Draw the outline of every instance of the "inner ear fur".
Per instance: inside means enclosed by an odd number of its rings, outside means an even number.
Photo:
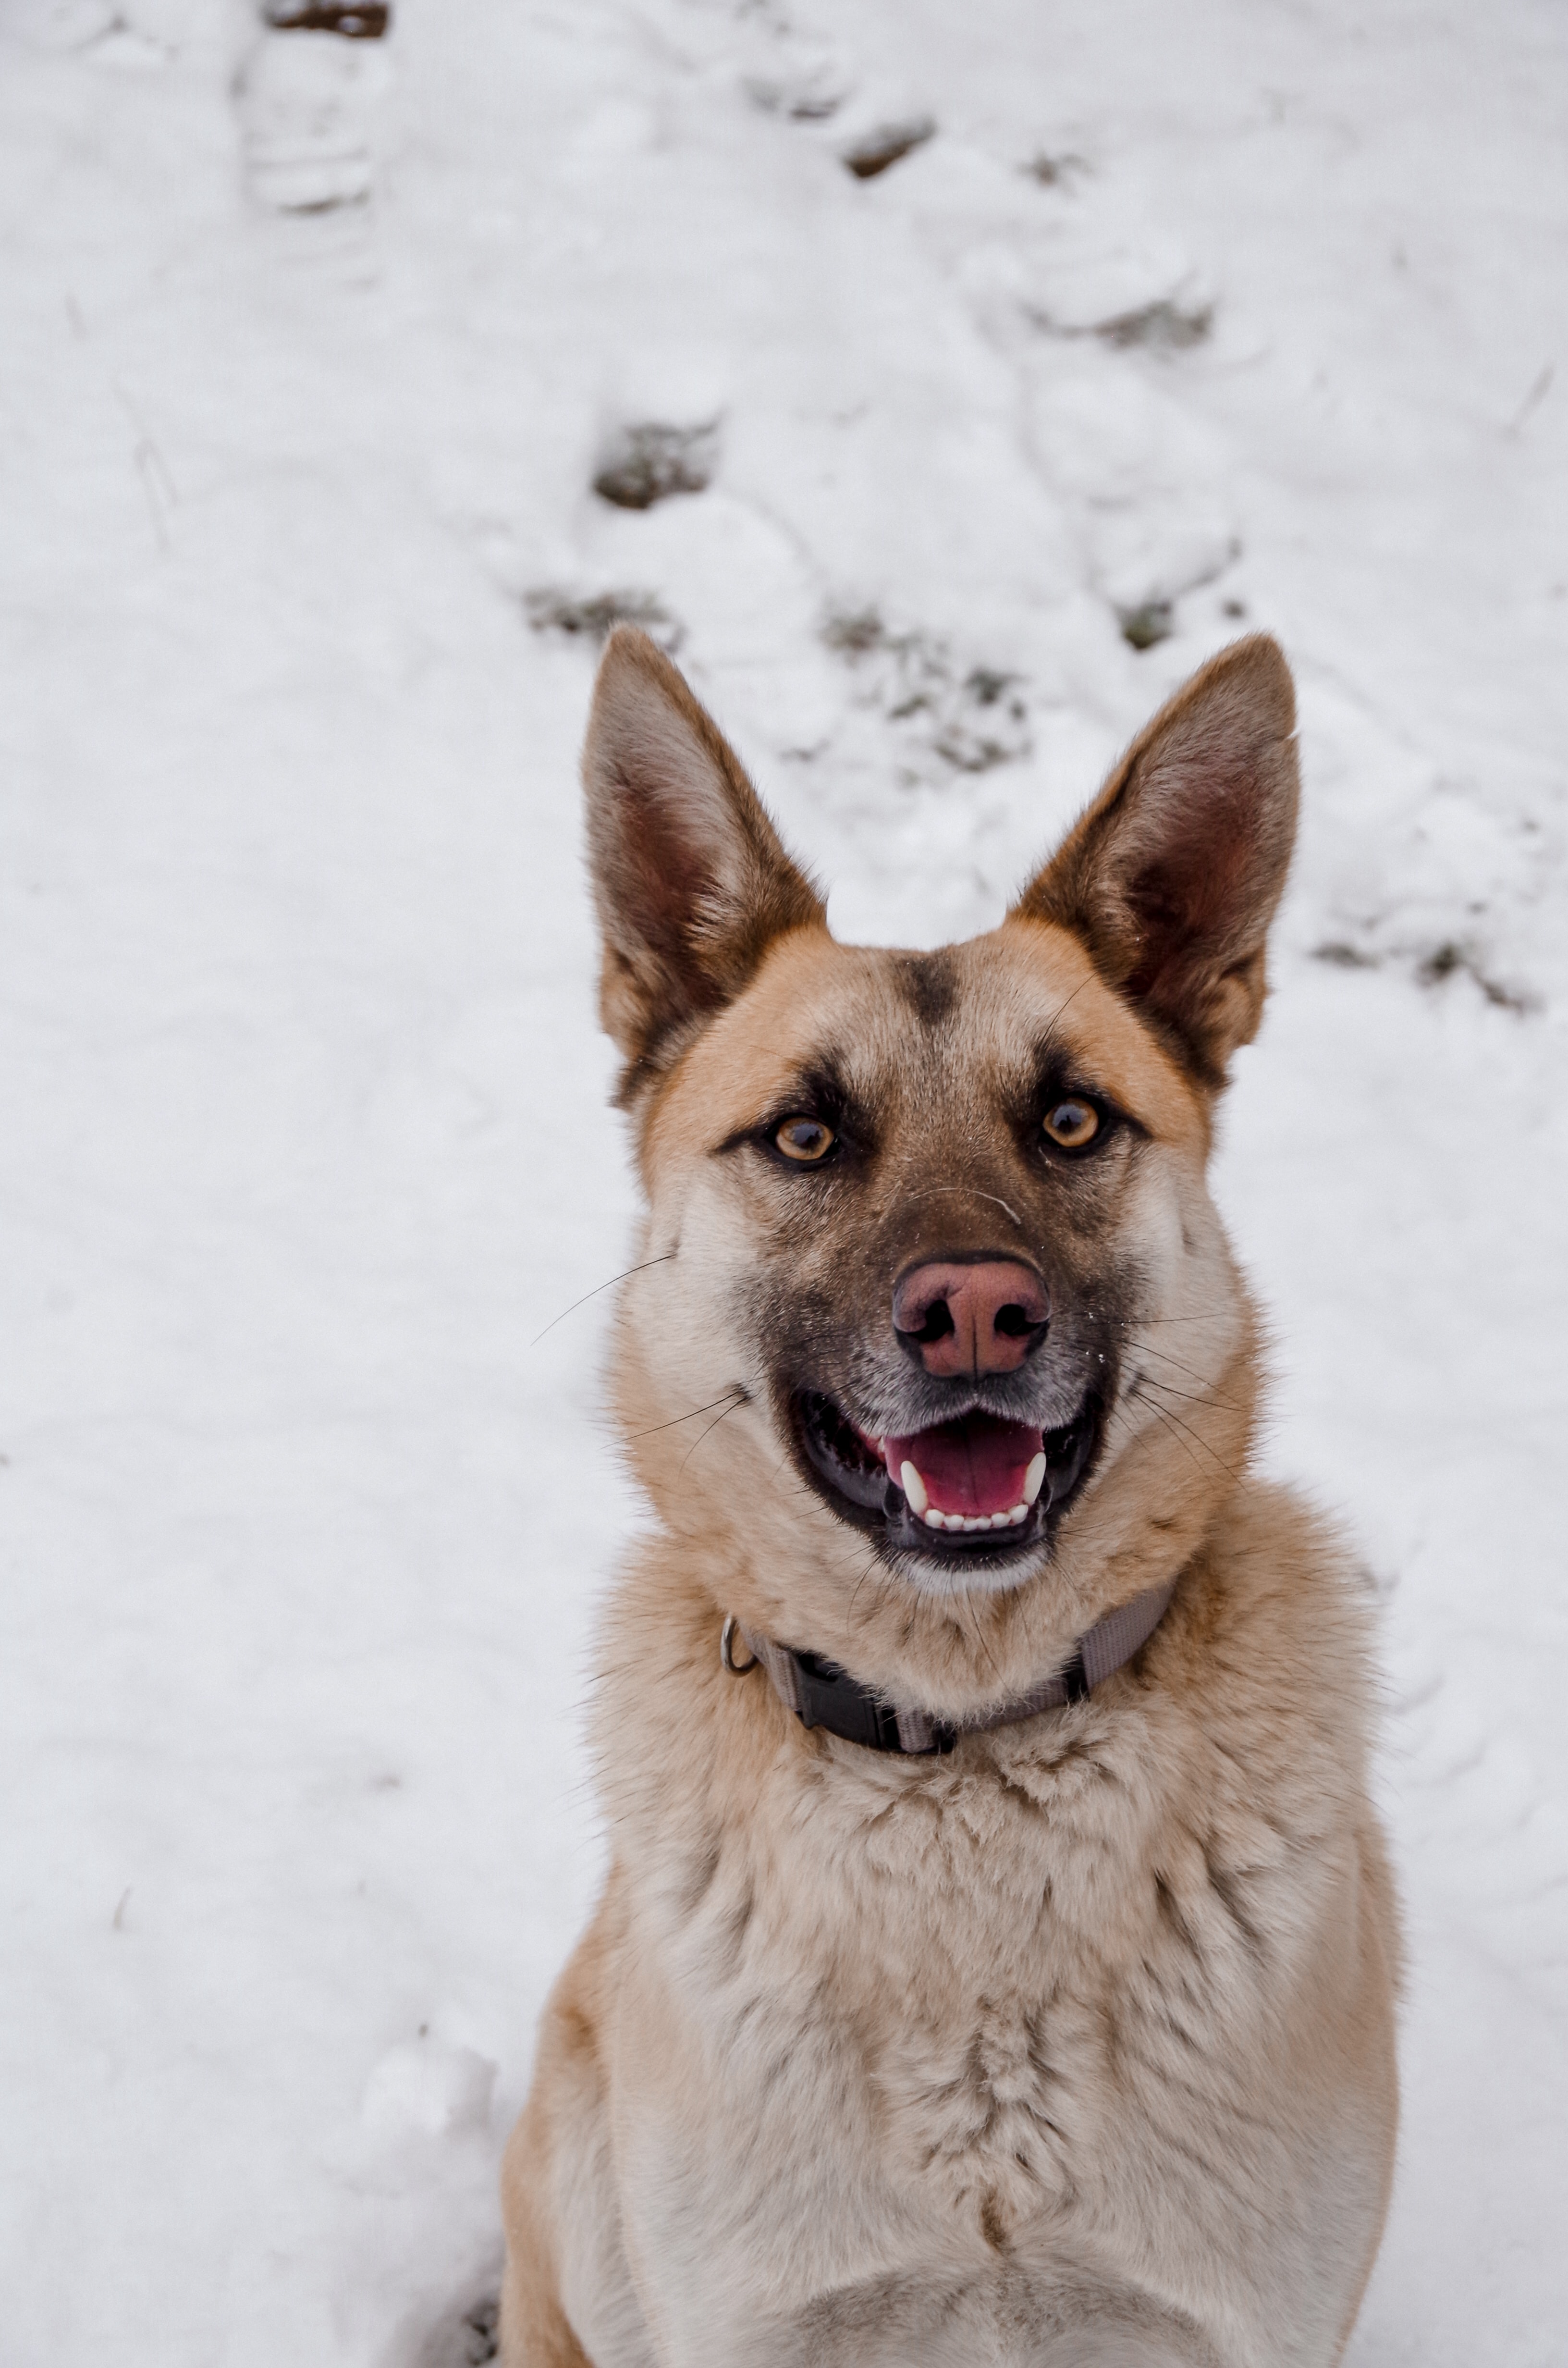
[[[1287,877],[1294,840],[1299,797],[1293,683],[1282,652],[1271,636],[1240,640],[1211,660],[1183,687],[1134,742],[1103,789],[1013,908],[1019,916],[1055,923],[1078,936],[1106,981],[1141,1009],[1199,1082],[1210,1089],[1223,1084],[1231,1053],[1256,1033],[1266,992],[1266,938]]]
[[[824,904],[813,884],[789,857],[736,757],[676,668],[647,635],[623,625],[609,637],[597,677],[583,758],[589,861],[602,943],[600,1017],[625,1058],[620,1099],[629,1102],[642,1083],[665,1067],[694,1026],[733,999],[754,973],[770,942],[789,929],[826,924]]]

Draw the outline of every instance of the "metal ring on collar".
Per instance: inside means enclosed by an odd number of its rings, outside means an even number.
[[[735,1615],[727,1615],[722,1623],[720,1645],[722,1667],[729,1673],[739,1676],[747,1674],[758,1666],[757,1656],[754,1654],[744,1663],[738,1663],[734,1657],[734,1642],[739,1631]]]

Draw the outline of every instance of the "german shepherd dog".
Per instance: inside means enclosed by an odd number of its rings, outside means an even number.
[[[627,1558],[597,1634],[597,1767],[612,1856],[602,1903],[545,2009],[533,2087],[504,2167],[506,2368],[675,2368],[1334,2363],[1346,2342],[1385,2218],[1395,2135],[1396,1899],[1368,1782],[1371,1694],[1366,1594],[1343,1547],[1311,1508],[1247,1469],[1260,1381],[1259,1325],[1205,1182],[1216,1096],[1264,1006],[1266,936],[1290,860],[1298,795],[1292,680],[1271,639],[1244,639],[1208,664],[1153,722],[995,931],[930,953],[841,946],[718,728],[653,643],[623,627],[606,647],[585,751],[588,846],[603,946],[601,1015],[619,1051],[648,1212],[613,1336],[612,1394],[628,1454],[659,1520]]]

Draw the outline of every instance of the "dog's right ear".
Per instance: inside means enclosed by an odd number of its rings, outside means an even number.
[[[603,948],[600,998],[602,1022],[626,1059],[619,1099],[628,1104],[642,1082],[660,1072],[697,1024],[733,998],[751,978],[771,941],[790,929],[825,926],[825,907],[811,881],[790,859],[738,760],[678,671],[645,634],[623,625],[611,633],[599,668],[583,759],[589,859]]]

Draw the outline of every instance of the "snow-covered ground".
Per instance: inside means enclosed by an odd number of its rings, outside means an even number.
[[[1308,806],[1267,1023],[1229,1103],[1219,1190],[1278,1330],[1271,1458],[1358,1526],[1386,1606],[1387,1797],[1410,1914],[1401,2177],[1353,2368],[1543,2368],[1568,2354],[1568,1600],[1563,1582],[1568,1085],[1568,19],[1554,0],[402,0],[386,44],[258,31],[242,0],[0,0],[0,2360],[6,2368],[402,2368],[462,2360],[498,2241],[493,2180],[546,1986],[592,1899],[602,1858],[578,1742],[598,1590],[635,1508],[594,1408],[604,1312],[628,1235],[633,1200],[596,1031],[574,770],[603,596],[641,603],[732,731],[796,843],[833,882],[840,932],[926,941],[987,923],[1136,723],[1210,649],[1256,622],[1278,632],[1299,672]],[[649,423],[709,487],[633,511],[591,491]],[[869,178],[844,163],[885,127],[936,130]]]

